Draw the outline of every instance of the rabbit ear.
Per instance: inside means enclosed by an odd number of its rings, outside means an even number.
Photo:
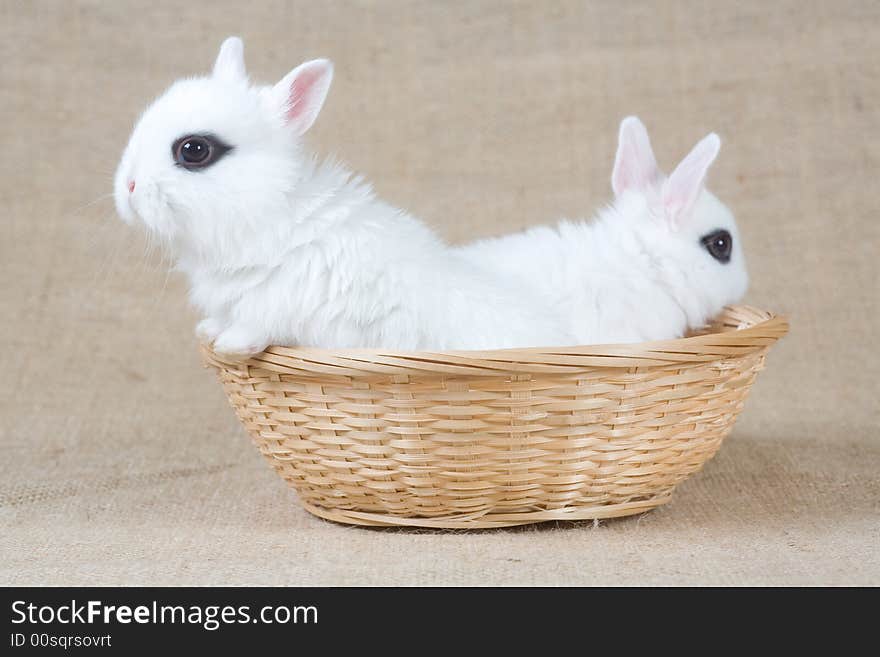
[[[612,186],[615,196],[619,196],[626,190],[644,190],[658,177],[659,173],[646,128],[642,122],[635,116],[624,118],[620,125],[618,146],[612,176]]]
[[[282,109],[286,121],[297,135],[301,135],[309,129],[315,120],[326,98],[333,76],[333,63],[325,59],[318,59],[303,63],[285,76],[282,80],[275,85],[272,91],[276,104]]]
[[[238,37],[233,36],[227,38],[222,44],[214,65],[212,74],[215,79],[240,80],[246,78],[246,74],[243,50],[243,41]]]
[[[704,185],[708,169],[718,155],[721,143],[717,134],[711,133],[700,141],[675,169],[665,182],[662,191],[662,200],[667,216],[674,227],[678,227],[691,210]]]

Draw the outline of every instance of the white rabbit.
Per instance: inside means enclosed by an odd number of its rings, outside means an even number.
[[[332,81],[332,64],[326,60],[306,61],[273,86],[251,86],[245,73],[242,40],[232,36],[223,43],[210,76],[177,81],[146,110],[135,127],[115,175],[114,194],[118,214],[128,223],[140,221],[169,248],[177,268],[189,278],[192,303],[205,315],[196,332],[220,353],[242,357],[262,351],[269,344],[312,346],[331,348],[370,347],[410,350],[479,349],[560,344],[574,341],[538,294],[531,295],[472,264],[419,221],[377,199],[368,185],[333,162],[318,163],[303,151],[301,138],[317,117]]]
[[[460,252],[476,264],[533,289],[550,301],[557,314],[567,317],[567,329],[575,335],[578,344],[626,343],[677,338],[688,330],[701,327],[726,305],[737,302],[746,292],[748,277],[734,216],[704,185],[705,177],[720,148],[720,139],[713,133],[702,139],[667,178],[659,171],[645,127],[637,117],[627,117],[620,125],[618,148],[612,176],[615,200],[591,222],[562,222],[554,227],[535,227],[516,234],[479,241],[460,248]]]

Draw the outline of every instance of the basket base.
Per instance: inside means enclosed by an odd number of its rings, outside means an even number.
[[[301,500],[302,506],[309,512],[323,519],[346,524],[375,527],[414,527],[444,529],[484,529],[510,527],[552,521],[567,521],[590,520],[629,516],[646,512],[667,502],[671,497],[671,490],[648,499],[618,504],[599,505],[591,507],[571,507],[559,509],[529,512],[460,514],[440,517],[412,517],[339,509],[330,509],[310,504]]]

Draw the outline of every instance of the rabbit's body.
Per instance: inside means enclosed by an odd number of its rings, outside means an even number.
[[[330,348],[389,347],[405,350],[482,349],[571,343],[543,300],[504,285],[443,243],[424,223],[376,199],[368,186],[333,163],[312,167],[294,186],[300,192],[308,190],[304,200],[294,195],[282,221],[263,223],[259,234],[249,233],[244,244],[230,244],[231,253],[216,252],[209,259],[197,251],[181,251],[177,265],[190,279],[192,302],[207,316],[198,329],[203,338],[215,341],[215,349],[232,353],[251,353],[273,343]]]
[[[463,256],[491,270],[517,280],[545,299],[557,315],[565,318],[567,329],[575,335],[577,345],[626,343],[667,339],[682,335],[689,326],[700,325],[708,316],[695,300],[688,298],[689,289],[675,284],[684,272],[664,269],[642,242],[630,232],[619,230],[619,217],[609,208],[592,222],[562,221],[555,226],[540,226],[512,235],[478,241],[461,248]],[[510,258],[516,252],[521,252],[522,258]],[[675,292],[681,292],[683,299],[679,300]]]

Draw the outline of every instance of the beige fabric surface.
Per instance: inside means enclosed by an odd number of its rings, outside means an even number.
[[[319,2],[48,2],[3,0],[0,4],[0,310],[0,584],[880,584],[880,360],[877,347],[880,149],[880,5],[876,2]],[[311,142],[369,177],[382,196],[426,219],[451,240],[463,240],[591,212],[608,198],[617,124],[624,115],[638,113],[649,126],[661,166],[671,167],[703,134],[716,129],[725,142],[709,183],[737,211],[753,278],[748,302],[790,314],[793,331],[771,354],[734,432],[706,468],[679,488],[671,504],[638,518],[469,533],[358,529],[311,518],[251,446],[210,371],[201,368],[183,285],[112,212],[111,176],[137,113],[175,77],[206,71],[223,36],[243,35],[250,70],[258,80],[275,80],[305,58],[328,55],[338,66],[333,88]]]

